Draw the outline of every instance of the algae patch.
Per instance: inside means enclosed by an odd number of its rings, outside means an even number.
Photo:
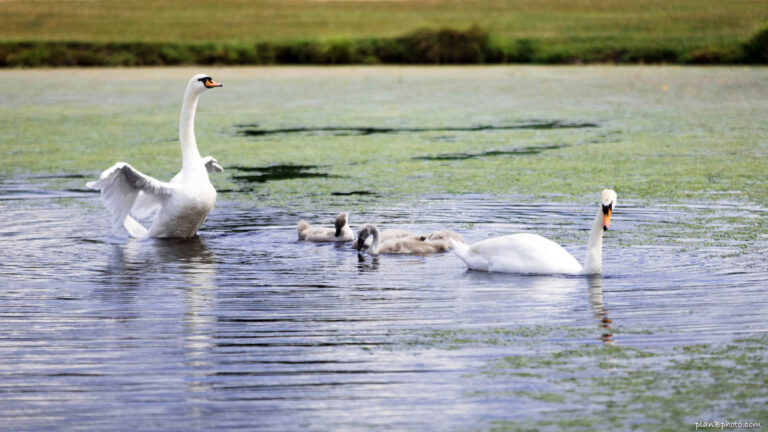
[[[563,145],[551,145],[547,146],[535,146],[504,150],[492,150],[476,153],[448,153],[429,156],[421,156],[413,157],[414,160],[432,160],[436,161],[453,160],[463,160],[487,157],[504,156],[527,155],[534,155],[546,150],[560,149],[566,146]]]
[[[257,167],[234,166],[230,168],[236,171],[248,174],[237,174],[232,176],[233,180],[243,183],[265,183],[269,181],[274,181],[298,179],[309,178],[336,178],[340,177],[321,172],[316,171],[319,167],[315,165],[269,165],[271,166]]]
[[[768,368],[768,336],[760,335],[721,345],[703,345],[683,346],[670,349],[641,349],[624,347],[591,345],[574,349],[566,348],[554,352],[512,356],[492,361],[481,372],[493,381],[514,379],[518,386],[533,387],[537,391],[516,391],[514,397],[548,402],[558,407],[548,418],[526,423],[500,421],[495,423],[491,430],[505,430],[522,426],[534,428],[563,427],[573,426],[575,422],[591,429],[678,430],[691,427],[696,420],[712,419],[767,422],[768,414],[764,409],[768,394],[768,376],[764,373]],[[636,413],[643,413],[645,419],[641,421]]]
[[[367,126],[338,126],[304,127],[265,129],[259,129],[258,124],[244,124],[234,125],[238,129],[238,134],[246,136],[258,136],[292,134],[306,134],[310,135],[327,134],[339,136],[385,134],[417,133],[426,132],[469,132],[490,131],[499,130],[552,129],[599,128],[599,124],[591,122],[578,122],[562,120],[533,120],[519,124],[507,125],[481,125],[461,127],[404,127],[398,128]]]

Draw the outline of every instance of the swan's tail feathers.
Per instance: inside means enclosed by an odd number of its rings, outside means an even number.
[[[454,238],[450,238],[451,243],[453,247],[458,251],[456,252],[460,251],[463,253],[467,253],[470,247],[471,246],[467,245],[463,238],[461,240]]]
[[[457,256],[469,266],[468,256],[470,252],[470,246],[463,241],[459,241],[453,238],[450,238],[451,243]]]
[[[138,238],[142,238],[147,237],[149,233],[147,229],[129,215],[125,219],[123,225],[128,232],[131,237]]]
[[[307,237],[308,232],[311,227],[310,224],[303,220],[299,220],[297,227],[298,235],[298,240],[305,240]]]

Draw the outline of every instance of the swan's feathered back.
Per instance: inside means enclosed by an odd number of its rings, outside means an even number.
[[[470,268],[485,271],[530,274],[577,274],[581,272],[581,265],[566,250],[556,243],[536,234],[523,233],[484,240],[471,245],[467,245],[453,240],[456,253]]]

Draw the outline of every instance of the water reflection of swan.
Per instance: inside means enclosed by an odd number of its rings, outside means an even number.
[[[115,245],[107,268],[109,273],[115,276],[115,282],[127,283],[131,287],[148,286],[155,282],[154,278],[159,274],[179,273],[183,277],[185,310],[183,319],[185,331],[184,339],[189,365],[196,367],[204,365],[204,359],[213,345],[212,338],[216,321],[215,312],[212,307],[215,303],[215,292],[217,271],[215,254],[208,248],[199,236],[191,239],[133,240],[121,245]],[[167,285],[167,280],[163,280],[163,285]]]
[[[216,274],[216,255],[210,251],[200,237],[190,239],[176,239],[156,240],[152,242],[158,261],[168,264],[179,264],[186,286],[184,291],[185,295],[185,313],[184,322],[186,331],[185,345],[191,366],[198,366],[198,358],[203,356],[212,345],[211,336],[214,332],[213,327],[216,321],[215,311],[210,309],[215,302]]]
[[[603,298],[603,290],[602,275],[590,275],[587,279],[589,287],[589,297],[593,312],[598,322],[599,327],[603,330],[601,337],[602,341],[607,344],[614,344],[613,335],[611,331],[611,320],[608,316],[608,310],[604,307]]]
[[[486,286],[504,287],[511,290],[506,294],[508,300],[516,299],[521,302],[534,301],[553,307],[573,302],[574,297],[578,296],[583,290],[583,283],[577,278],[565,276],[547,276],[513,275],[475,271],[467,271],[463,276],[468,280]]]
[[[370,262],[367,262],[365,256],[361,254],[358,254],[358,268],[359,272],[363,273],[365,272],[378,270],[379,266],[379,260],[378,256],[371,256]]]
[[[615,206],[617,196],[613,190],[604,190],[601,195],[601,204],[593,223],[587,247],[587,255],[583,268],[576,259],[561,246],[550,240],[535,234],[525,233],[487,239],[468,245],[453,241],[456,253],[470,269],[494,272],[529,274],[600,274],[602,265],[602,244],[603,232],[609,228],[611,214]]]

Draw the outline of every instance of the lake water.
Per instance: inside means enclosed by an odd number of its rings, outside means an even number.
[[[109,165],[114,161],[78,155],[70,169],[48,161],[42,172],[7,170],[0,183],[0,275],[0,430],[409,430],[624,429],[692,428],[695,420],[766,421],[768,344],[768,211],[761,195],[733,190],[737,181],[699,189],[693,180],[684,196],[617,187],[619,202],[604,241],[602,277],[521,276],[470,271],[451,253],[423,256],[360,256],[348,245],[296,242],[296,222],[301,219],[330,226],[337,211],[349,210],[352,228],[364,223],[423,232],[451,227],[471,242],[514,232],[536,232],[558,241],[581,262],[601,188],[539,196],[516,190],[504,195],[472,185],[497,175],[495,163],[560,163],[571,145],[587,145],[574,136],[610,136],[634,128],[632,120],[598,117],[572,107],[557,118],[524,122],[488,119],[497,129],[476,131],[467,123],[413,129],[413,121],[394,134],[407,142],[414,134],[440,146],[426,155],[418,149],[375,162],[395,173],[425,164],[453,169],[466,194],[433,188],[429,184],[389,189],[388,181],[353,162],[303,161],[281,156],[272,164],[218,157],[227,172],[215,181],[223,192],[197,238],[189,240],[135,240],[111,231],[98,194],[84,190],[84,182],[99,173],[76,165]],[[239,120],[222,140],[234,146],[264,138],[272,147],[324,139],[333,144],[350,139],[390,140],[391,130],[359,130],[361,125],[391,128],[391,120],[357,121],[363,113],[336,123],[320,115],[309,131],[276,122],[257,135],[241,133],[250,126]],[[67,104],[87,105],[88,97],[55,87]],[[3,134],[6,153],[23,152],[18,134]],[[661,102],[639,119],[649,123],[666,115]],[[765,130],[752,130],[754,151],[765,152]],[[51,138],[61,146],[74,146],[80,132]],[[361,98],[360,88],[377,95],[375,78],[371,89],[356,81],[349,98]],[[673,170],[677,155],[665,155],[659,170]],[[428,104],[418,93],[404,112]],[[636,180],[632,172],[617,172],[619,184]],[[496,143],[519,138],[524,144],[509,149]],[[172,125],[160,145],[174,148]],[[559,177],[577,178],[583,161]],[[53,70],[34,85],[62,78]],[[743,124],[725,120],[739,135]],[[692,133],[689,123],[673,134]],[[139,128],[149,134],[164,125]],[[756,168],[743,162],[746,177]],[[692,143],[708,134],[698,129]],[[754,111],[747,101],[742,113]],[[280,104],[281,94],[268,102]]]

